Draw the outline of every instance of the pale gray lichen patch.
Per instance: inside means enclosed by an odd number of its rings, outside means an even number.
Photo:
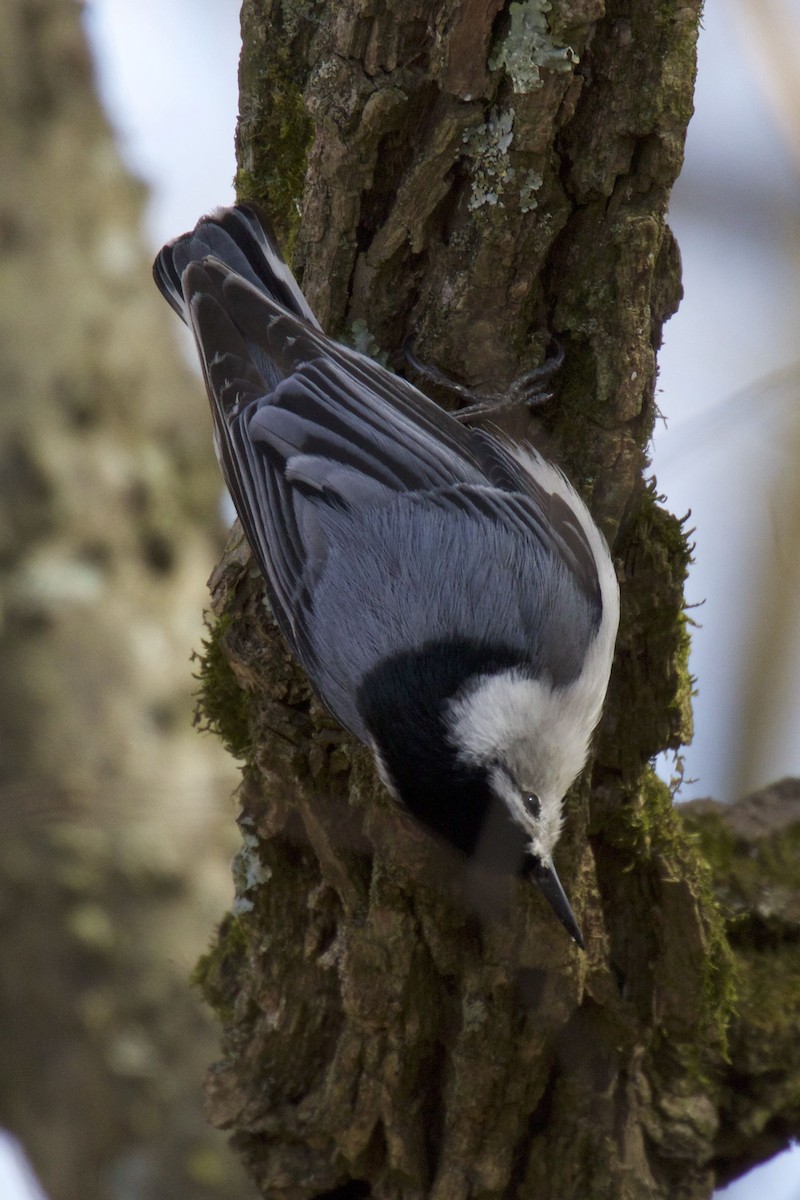
[[[486,204],[491,205],[502,204],[501,197],[507,185],[511,183],[515,174],[514,168],[509,165],[507,157],[513,138],[514,110],[500,111],[493,109],[485,124],[467,131],[463,138],[466,156],[473,161],[472,191],[468,206],[473,211]]]
[[[524,214],[538,208],[538,201],[535,193],[540,189],[543,183],[543,174],[531,168],[525,175],[521,183],[519,194],[520,209]]]
[[[524,94],[542,87],[541,69],[562,72],[570,71],[580,60],[572,47],[559,45],[551,35],[546,16],[552,6],[549,0],[522,0],[511,4],[509,9],[510,25],[497,42],[489,58],[489,65],[492,70],[503,68],[511,79],[514,92]]]
[[[300,30],[303,23],[309,20],[313,6],[309,4],[307,0],[283,0],[280,9],[280,18],[287,41],[292,42]]]
[[[352,323],[348,340],[353,348],[360,353],[378,362],[384,366],[388,366],[388,353],[382,350],[364,319],[358,318]]]
[[[233,857],[232,870],[235,892],[235,898],[232,908],[233,915],[240,915],[252,911],[254,904],[250,894],[255,889],[268,881],[272,873],[271,868],[261,862],[258,849],[259,845],[257,836],[244,826],[252,826],[252,822],[240,816],[239,823],[242,834],[242,846]]]

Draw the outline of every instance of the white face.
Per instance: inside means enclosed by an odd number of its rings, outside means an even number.
[[[489,766],[487,772],[490,785],[495,793],[506,805],[516,823],[523,828],[530,838],[530,853],[545,864],[551,864],[553,851],[560,835],[562,824],[562,797],[544,793],[544,789],[520,784],[505,765],[498,761]]]
[[[547,865],[550,861],[561,831],[563,796],[586,762],[590,735],[598,714],[597,703],[588,704],[578,688],[553,689],[514,670],[477,678],[467,692],[450,703],[447,714],[450,741],[464,762],[484,767],[494,792],[504,801],[513,818],[531,838],[530,852]]]

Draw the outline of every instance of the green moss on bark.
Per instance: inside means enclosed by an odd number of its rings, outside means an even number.
[[[291,256],[300,220],[299,199],[303,191],[308,151],[313,135],[313,126],[304,104],[303,91],[305,75],[298,65],[302,57],[292,51],[291,39],[287,32],[295,22],[284,6],[275,5],[268,23],[251,12],[252,4],[245,3],[242,16],[243,28],[247,30],[240,62],[240,113],[237,131],[237,172],[235,182],[237,196],[240,201],[250,200],[266,204],[287,256]]]
[[[195,725],[202,730],[212,732],[218,736],[229,753],[239,759],[246,759],[251,749],[252,739],[250,727],[250,696],[240,685],[231,667],[222,644],[223,639],[233,622],[233,614],[225,613],[217,621],[207,616],[208,637],[202,640],[202,652],[195,654],[198,670],[195,676],[199,684],[196,695]]]
[[[614,677],[608,705],[615,734],[614,745],[609,757],[624,774],[638,775],[641,763],[666,749],[677,750],[691,741],[693,730],[691,703],[693,680],[689,670],[689,622],[685,613],[684,588],[692,550],[682,521],[660,507],[654,484],[641,488],[615,551],[625,565],[626,583],[621,596],[622,611]]]
[[[687,970],[695,960],[699,966],[697,1008],[690,1018],[694,1028],[688,1043],[699,1064],[704,1055],[698,1048],[706,1044],[697,1038],[696,1027],[707,1030],[707,1040],[722,1054],[726,1053],[728,1028],[736,1010],[737,1000],[736,966],[728,940],[725,916],[718,898],[714,874],[703,851],[674,804],[670,788],[649,768],[644,774],[640,788],[633,800],[621,808],[611,836],[615,844],[629,853],[637,871],[648,871],[650,863],[657,871],[660,891],[666,899],[665,912],[678,888],[671,919],[673,931],[685,918],[679,910],[691,911],[692,925],[697,922],[703,947],[701,955],[693,956],[689,947],[677,943],[668,926],[671,953],[651,965],[656,973],[664,970],[664,990],[675,986],[671,977],[675,954],[683,956]]]
[[[248,953],[248,940],[242,918],[230,913],[223,918],[209,951],[200,957],[190,975],[191,984],[199,989],[205,1000],[223,1021],[233,1019],[235,1002],[238,994],[238,978]]]
[[[690,810],[685,818],[713,872],[717,894],[728,911],[733,937],[741,941],[763,940],[780,936],[782,925],[782,901],[786,893],[800,891],[800,825],[793,824],[755,840],[737,834],[726,821],[722,812],[714,811],[699,813]],[[754,920],[760,922],[760,940],[752,926]],[[744,912],[748,914],[749,929],[742,924]]]

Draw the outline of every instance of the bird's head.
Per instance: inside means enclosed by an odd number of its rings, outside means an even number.
[[[585,763],[590,735],[600,709],[595,695],[590,704],[576,688],[554,688],[514,664],[495,661],[486,672],[487,654],[479,650],[470,655],[462,645],[445,645],[383,663],[369,676],[360,694],[364,719],[382,778],[389,788],[420,821],[473,859],[515,867],[524,853],[523,875],[533,879],[574,941],[583,947],[580,930],[554,867],[553,853],[562,828],[564,794]]]
[[[513,668],[474,679],[448,706],[446,719],[449,740],[461,762],[483,769],[488,786],[529,840],[524,875],[533,879],[574,941],[583,948],[582,935],[554,866],[553,855],[563,825],[565,793],[585,763],[596,711],[587,709],[579,693],[568,688],[554,688]]]

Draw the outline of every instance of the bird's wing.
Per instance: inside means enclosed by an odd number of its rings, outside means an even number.
[[[337,345],[213,257],[185,267],[180,279],[187,318],[196,338],[212,410],[217,454],[242,525],[267,582],[274,613],[284,635],[311,672],[313,652],[306,639],[308,614],[314,584],[329,552],[316,515],[320,503],[347,507],[387,502],[394,493],[485,480],[471,453],[470,434],[414,388],[373,361]]]
[[[584,507],[562,475],[533,452],[524,464],[489,434],[466,430],[409,384],[371,360],[336,344],[219,264],[209,260],[184,272],[183,284],[212,402],[220,461],[246,533],[269,585],[275,614],[284,633],[312,674],[317,654],[306,638],[314,587],[329,551],[317,517],[319,503],[351,507],[387,503],[396,492],[419,493],[423,502],[462,511],[502,525],[533,541],[569,572],[600,620],[600,600],[597,565],[578,512]],[[281,378],[275,387],[264,393],[267,362]]]
[[[582,658],[601,621],[603,609],[597,566],[583,529],[566,500],[542,487],[540,495],[519,489],[513,492],[489,485],[482,486],[466,484],[430,492],[420,497],[420,502],[452,514],[460,511],[470,519],[477,536],[485,546],[499,545],[494,530],[509,534],[518,554],[513,577],[518,581],[518,607],[522,637],[538,630],[527,646],[531,658],[552,649],[554,661],[538,663],[561,683],[578,672]],[[559,601],[545,613],[542,608],[547,602],[543,581],[558,589]],[[554,625],[546,637],[541,633],[547,621],[566,626],[559,631]]]
[[[607,552],[586,505],[561,471],[530,446],[514,446],[483,430],[473,432],[473,452],[487,478],[494,487],[497,505],[508,510],[508,498],[515,498],[514,507],[524,525],[535,532],[538,538],[571,572],[577,585],[590,603],[597,606],[598,620],[601,609],[601,591],[599,575]]]
[[[353,707],[363,681],[378,663],[396,663],[426,646],[449,646],[453,661],[462,661],[460,646],[483,646],[483,665],[496,653],[510,655],[516,665],[538,677],[548,676],[555,686],[567,686],[579,676],[601,615],[599,603],[589,601],[553,544],[530,498],[499,493],[488,485],[459,484],[413,492],[389,492],[387,502],[348,510],[322,505],[316,510],[336,549],[313,591],[313,605],[306,613],[317,688],[343,722],[356,731],[360,713]]]
[[[349,442],[362,444],[373,468],[381,473],[388,465],[396,473],[399,487],[412,488],[480,478],[480,470],[474,455],[471,433],[409,383],[373,360],[330,339],[273,302],[234,274],[224,282],[224,297],[230,317],[255,354],[271,359],[285,379],[281,394],[269,397],[268,404],[295,413],[298,418],[316,426],[318,439],[337,432]],[[264,411],[262,427],[266,430],[271,416]],[[371,469],[365,459],[361,466],[368,474]],[[329,446],[335,458],[337,450],[333,442]]]
[[[504,525],[537,542],[571,573],[582,592],[592,601],[597,597],[597,566],[572,500],[581,504],[562,475],[534,454],[524,461],[490,435],[466,429],[408,383],[359,353],[331,341],[320,331],[269,230],[255,211],[242,206],[202,220],[194,231],[164,248],[155,263],[155,278],[162,292],[194,331],[210,399],[218,457],[245,532],[267,582],[274,614],[284,634],[313,677],[315,652],[307,636],[314,586],[325,566],[329,549],[320,519],[321,508],[356,509],[389,503],[399,493],[416,494]]]

